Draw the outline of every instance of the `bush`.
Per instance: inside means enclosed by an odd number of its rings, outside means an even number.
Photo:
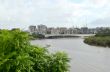
[[[110,36],[110,34],[97,34],[94,36],[99,37],[103,37]]]
[[[67,72],[69,68],[69,63],[68,65],[69,60],[68,56],[66,56],[68,55],[62,52],[58,52],[54,54],[50,54],[47,49],[48,48],[36,47],[38,46],[33,46],[30,44],[28,34],[19,30],[11,30],[13,31],[5,30],[1,30],[0,33],[0,72]]]
[[[32,37],[36,39],[39,38],[40,39],[44,39],[46,37],[42,34],[40,34],[32,33]]]
[[[108,47],[106,46],[110,47],[110,36],[103,36],[105,37],[101,36],[95,36],[91,37],[85,38],[84,42],[88,44],[93,45],[103,46]]]

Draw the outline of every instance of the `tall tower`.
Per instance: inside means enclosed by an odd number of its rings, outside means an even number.
[[[85,18],[85,27],[87,27],[87,15]]]

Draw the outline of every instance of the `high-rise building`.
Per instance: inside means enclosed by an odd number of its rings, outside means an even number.
[[[47,34],[51,34],[51,32],[53,28],[47,28]]]
[[[67,28],[67,34],[73,34],[73,28],[69,28],[68,30]]]
[[[41,34],[47,34],[47,26],[45,25],[41,25],[43,24],[37,26],[38,28],[38,33]]]
[[[30,27],[29,25],[29,31],[32,35],[32,33],[36,33],[37,31],[36,26],[31,25]]]
[[[84,34],[88,34],[88,27],[82,27],[81,29],[81,33]]]
[[[67,32],[67,28],[65,27],[60,27],[59,29],[59,33],[62,34],[66,34]]]

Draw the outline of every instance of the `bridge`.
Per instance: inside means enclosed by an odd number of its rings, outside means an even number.
[[[65,38],[78,37],[82,37],[82,38],[90,36],[94,36],[96,34],[46,34],[45,37],[48,38]]]

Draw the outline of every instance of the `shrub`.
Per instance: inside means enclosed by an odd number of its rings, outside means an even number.
[[[0,33],[0,72],[67,72],[69,68],[69,63],[68,65],[69,59],[67,55],[67,54],[60,52],[54,54],[50,54],[47,49],[48,48],[36,47],[38,46],[33,46],[30,44],[28,34],[19,30],[11,30],[13,31],[5,30],[1,30]]]
[[[88,44],[93,45],[103,46],[108,47],[106,46],[110,47],[110,36],[103,36],[105,37],[99,36],[95,36],[91,37],[85,38],[84,42]]]
[[[45,38],[45,35],[41,34],[32,33],[32,37],[36,39],[37,38],[41,39]]]

